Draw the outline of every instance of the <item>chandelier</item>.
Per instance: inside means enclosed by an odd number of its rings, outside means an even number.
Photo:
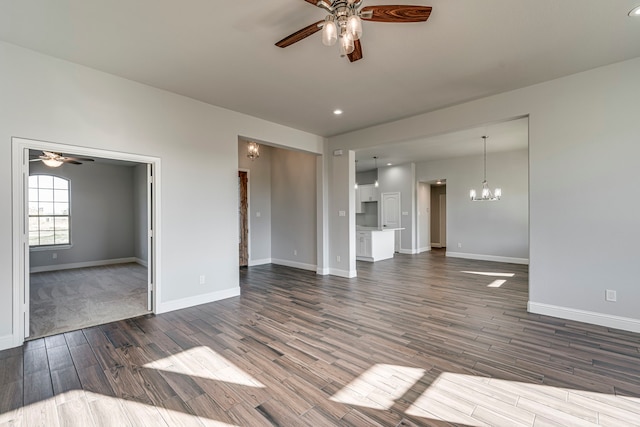
[[[247,145],[247,157],[253,160],[259,157],[259,144],[255,142],[248,142]]]
[[[496,188],[494,192],[491,191],[488,185],[486,177],[486,142],[487,136],[482,136],[484,144],[484,179],[482,185],[481,196],[478,198],[475,189],[470,189],[470,197],[471,201],[496,201],[501,199],[501,188]]]
[[[335,45],[339,36],[340,40],[339,46],[341,58],[354,52],[356,40],[360,39],[362,32],[362,23],[358,9],[363,1],[345,0],[340,0],[334,2],[329,15],[327,15],[323,24],[322,37],[322,41],[324,45],[329,46]]]

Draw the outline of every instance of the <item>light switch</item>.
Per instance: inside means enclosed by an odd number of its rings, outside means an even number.
[[[407,216],[410,214],[406,211],[403,211],[402,214],[403,216]]]
[[[339,215],[340,217],[344,217],[346,216],[346,212],[341,210],[340,212],[339,210]]]

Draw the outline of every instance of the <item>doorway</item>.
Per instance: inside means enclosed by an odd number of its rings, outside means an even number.
[[[446,248],[446,185],[441,185],[436,184],[431,186],[431,219],[430,224],[431,248]]]
[[[239,267],[247,267],[249,259],[248,243],[249,239],[248,214],[249,210],[248,205],[248,171],[240,170],[238,171],[239,211]]]
[[[45,336],[153,312],[157,298],[159,278],[156,263],[158,248],[158,203],[157,196],[160,164],[158,158],[17,138],[12,139],[13,212],[14,224],[13,231],[14,287],[14,341],[19,345],[27,338],[32,338],[32,303],[34,294],[42,299],[62,294],[60,301],[68,302],[79,295],[63,294],[63,288],[86,296],[85,301],[101,303],[106,312],[110,310],[116,317],[103,317],[94,306],[81,308],[75,303],[61,310],[84,313],[84,320],[94,323],[64,323],[53,329],[49,325],[38,332],[37,336]],[[82,221],[86,221],[86,208],[79,201],[81,195],[73,193],[70,189],[82,187],[88,179],[75,174],[83,169],[88,173],[97,175],[91,180],[98,182],[105,169],[125,168],[126,163],[130,183],[134,181],[133,166],[138,168],[140,191],[139,209],[134,209],[135,202],[131,202],[131,224],[135,223],[134,214],[139,216],[139,227],[134,234],[139,242],[129,241],[131,246],[139,246],[141,252],[124,257],[112,251],[112,243],[120,244],[118,237],[113,239],[114,225],[96,226],[104,237],[88,249],[80,235]],[[105,283],[105,277],[109,277],[119,285],[118,272],[124,272],[120,277],[135,277],[136,286],[141,287],[137,303],[138,310],[132,315],[121,309],[127,296],[113,298],[100,302],[91,300],[98,295],[92,291],[87,278],[94,274],[92,281]],[[50,200],[34,198],[34,186],[41,176],[59,177],[67,180],[69,203],[60,205],[50,218],[34,218],[46,214],[46,205]],[[64,211],[70,216],[66,220],[68,240],[49,242],[44,232],[40,244],[34,243],[37,233],[34,224],[44,220],[56,222]],[[63,168],[46,168],[31,149],[40,154],[45,151],[89,158],[85,165],[69,164],[67,170],[74,178],[64,178]],[[94,187],[92,202],[103,210],[114,201],[100,199],[110,190]],[[102,250],[107,256],[85,256],[85,251],[93,254]],[[88,162],[101,166],[89,173]],[[105,293],[113,296],[113,290],[103,286]],[[32,257],[39,260],[36,268],[32,268]],[[59,279],[65,280],[64,286],[55,282]],[[101,216],[99,208],[92,215]],[[36,177],[30,176],[30,165]],[[61,188],[54,188],[53,192],[60,192]],[[53,303],[53,297],[44,302]],[[39,319],[48,319],[46,313]],[[134,192],[133,188],[128,190],[131,196]],[[97,238],[93,235],[84,241]],[[35,194],[40,190],[36,185]],[[56,238],[60,230],[55,230]]]

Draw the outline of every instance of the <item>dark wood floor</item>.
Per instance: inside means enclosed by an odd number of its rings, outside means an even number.
[[[397,256],[394,260],[358,264],[358,279],[317,276],[311,272],[270,265],[240,270],[243,296],[157,316],[148,316],[35,340],[20,348],[0,352],[0,425],[145,425],[336,426],[497,425],[640,425],[640,335],[526,313],[528,269],[524,266],[446,258],[439,252]]]

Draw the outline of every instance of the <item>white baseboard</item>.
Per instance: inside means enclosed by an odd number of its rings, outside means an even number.
[[[438,243],[433,243],[432,241],[431,246],[431,248],[441,248],[443,247],[442,244]]]
[[[14,340],[14,336],[12,335],[3,335],[5,336],[0,336],[0,351],[12,348],[19,346],[19,343],[17,346]]]
[[[264,259],[260,259],[252,260],[250,259],[248,263],[248,266],[256,266],[260,265],[271,264],[272,262],[271,258],[266,258]]]
[[[638,333],[640,333],[640,319],[635,319],[600,313],[540,303],[528,301],[527,310],[532,313],[545,315],[565,319],[577,321],[617,329]]]
[[[418,250],[414,249],[404,249],[400,248],[399,251],[399,253],[404,254],[409,254],[411,255],[419,253]]]
[[[136,257],[135,260],[136,263],[146,268],[148,265],[147,261]]]
[[[357,273],[355,270],[351,271],[338,269],[330,268],[329,270],[329,274],[345,278],[353,278],[357,277]]]
[[[418,249],[418,254],[421,253],[431,251],[431,246],[426,246],[428,247],[423,247]]]
[[[529,265],[529,259],[523,258],[507,257],[490,255],[478,254],[465,253],[445,251],[445,256],[449,257],[479,260],[498,262],[507,263]]]
[[[138,258],[132,257],[127,258],[123,258],[104,260],[100,260],[83,262],[63,264],[51,265],[46,266],[34,267],[30,268],[30,273],[46,272],[51,271],[56,271],[81,268],[111,265],[129,263],[136,263]]]
[[[329,275],[330,273],[330,269],[328,268],[320,268],[320,267],[316,269],[316,273],[319,275]]]
[[[295,261],[276,259],[272,259],[271,262],[273,264],[286,266],[296,268],[313,271],[315,272],[317,270],[317,266],[315,265],[297,262]]]
[[[227,289],[181,299],[167,302],[159,303],[156,310],[156,314],[164,313],[208,303],[238,296],[240,295],[240,287],[236,287]]]

